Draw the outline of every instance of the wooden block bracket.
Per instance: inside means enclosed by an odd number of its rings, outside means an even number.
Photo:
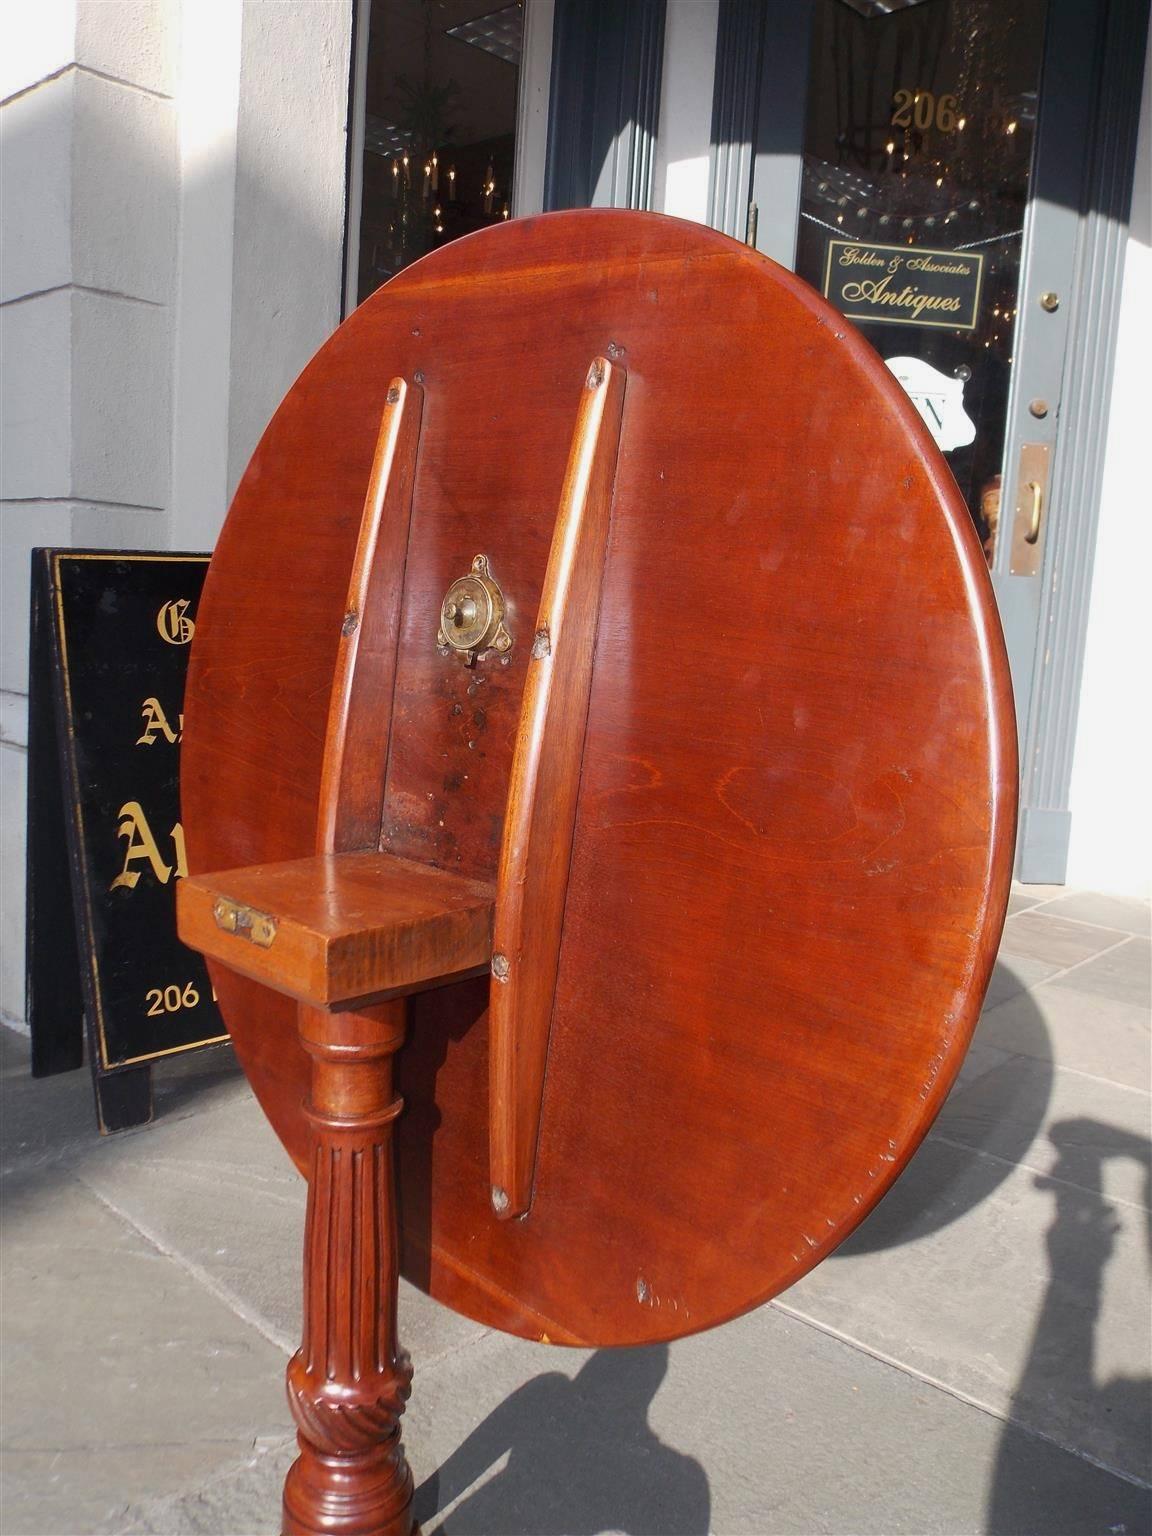
[[[327,1011],[353,1009],[489,969],[494,891],[489,885],[374,851],[314,856],[185,879],[180,887],[181,933],[187,943],[243,975],[290,996],[310,1007]]]

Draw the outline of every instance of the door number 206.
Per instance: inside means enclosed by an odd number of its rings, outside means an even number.
[[[891,121],[892,126],[903,128],[912,127],[924,131],[933,126],[942,133],[950,133],[956,130],[958,124],[956,95],[950,93],[937,96],[929,91],[904,89],[896,90]]]

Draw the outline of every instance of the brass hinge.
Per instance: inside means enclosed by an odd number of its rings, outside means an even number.
[[[224,931],[245,939],[262,948],[270,948],[276,935],[277,925],[274,917],[237,902],[221,897],[214,904],[213,913],[217,926]]]

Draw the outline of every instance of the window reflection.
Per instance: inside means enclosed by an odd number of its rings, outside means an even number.
[[[367,58],[362,202],[357,303],[409,263],[450,240],[510,216],[517,92],[522,32],[522,4],[484,5],[476,0],[372,0]]]

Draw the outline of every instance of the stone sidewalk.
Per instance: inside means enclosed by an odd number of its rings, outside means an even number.
[[[417,1370],[406,1430],[425,1536],[575,1536],[603,1532],[789,1536],[917,1533],[1135,1536],[1150,1531],[1150,1332],[1149,913],[1148,904],[1035,887],[1017,891],[982,1023],[958,1084],[928,1140],[896,1188],[848,1245],[776,1302],[715,1332],[667,1347],[613,1352],[545,1349],[479,1329],[405,1287],[400,1328]],[[32,1083],[24,1040],[3,1029],[3,1536],[276,1532],[280,1481],[293,1453],[281,1374],[297,1336],[304,1191],[225,1050],[200,1053],[157,1071],[157,1121],[148,1129],[101,1141],[84,1073]]]

